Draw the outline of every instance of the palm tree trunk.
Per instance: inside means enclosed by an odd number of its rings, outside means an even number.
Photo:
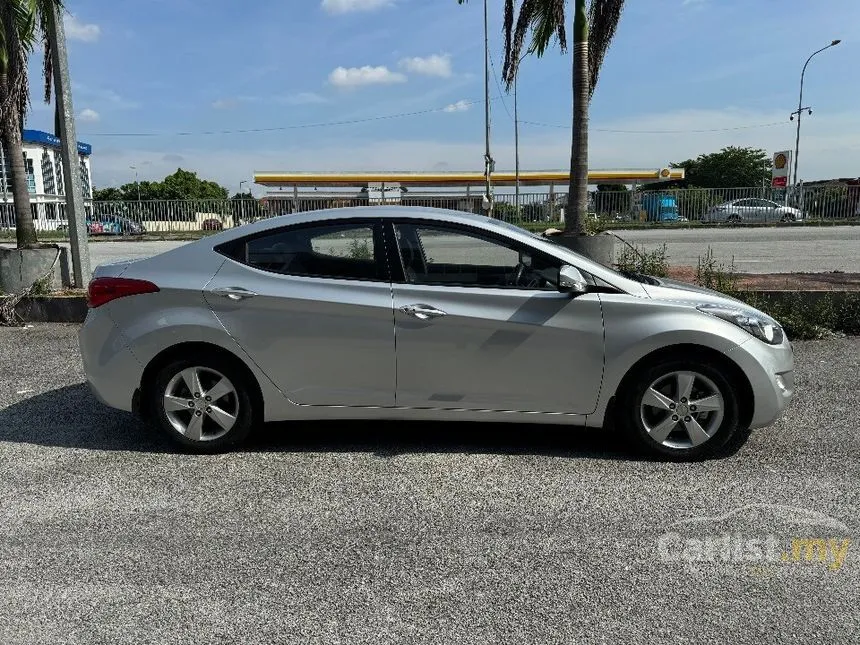
[[[589,61],[589,36],[586,6],[586,0],[576,0],[574,20],[573,67],[573,110],[571,159],[567,206],[565,214],[565,234],[584,235],[588,206],[588,118],[590,94]]]
[[[5,154],[11,169],[11,181],[15,212],[17,248],[25,248],[37,244],[37,238],[32,213],[23,156],[22,138],[20,129],[7,121],[2,127],[2,138]]]

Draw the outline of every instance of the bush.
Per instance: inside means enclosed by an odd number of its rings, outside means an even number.
[[[733,260],[728,266],[714,259],[712,248],[709,246],[704,257],[700,256],[698,260],[695,281],[700,286],[722,292],[733,297],[737,297],[738,291],[737,283],[738,281]]]
[[[668,273],[667,245],[665,244],[651,251],[647,251],[644,246],[640,247],[625,245],[618,259],[615,264],[619,271],[633,272],[658,277],[666,277]]]

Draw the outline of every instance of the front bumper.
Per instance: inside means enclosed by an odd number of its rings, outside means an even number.
[[[787,337],[780,346],[771,346],[754,338],[752,338],[728,352],[728,356],[744,371],[751,385],[754,399],[753,412],[750,424],[751,428],[765,427],[774,423],[788,406],[793,396],[795,388],[793,351]]]

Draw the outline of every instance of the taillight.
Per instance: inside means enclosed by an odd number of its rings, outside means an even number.
[[[104,277],[91,280],[88,291],[88,307],[96,308],[113,300],[128,296],[158,292],[160,288],[149,281],[125,278]]]

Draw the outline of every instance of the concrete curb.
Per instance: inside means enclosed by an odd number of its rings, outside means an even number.
[[[16,307],[16,312],[27,322],[78,323],[82,323],[86,316],[88,307],[86,297],[82,296],[61,297],[55,296],[37,296],[23,299]],[[751,290],[744,292],[756,295],[773,302],[786,302],[803,306],[811,305],[828,296],[839,302],[851,296],[860,297],[860,291],[836,290],[798,291],[772,290]]]
[[[81,323],[85,320],[88,308],[86,297],[82,296],[61,297],[43,296],[35,296],[22,299],[15,308],[16,313],[26,322]]]

